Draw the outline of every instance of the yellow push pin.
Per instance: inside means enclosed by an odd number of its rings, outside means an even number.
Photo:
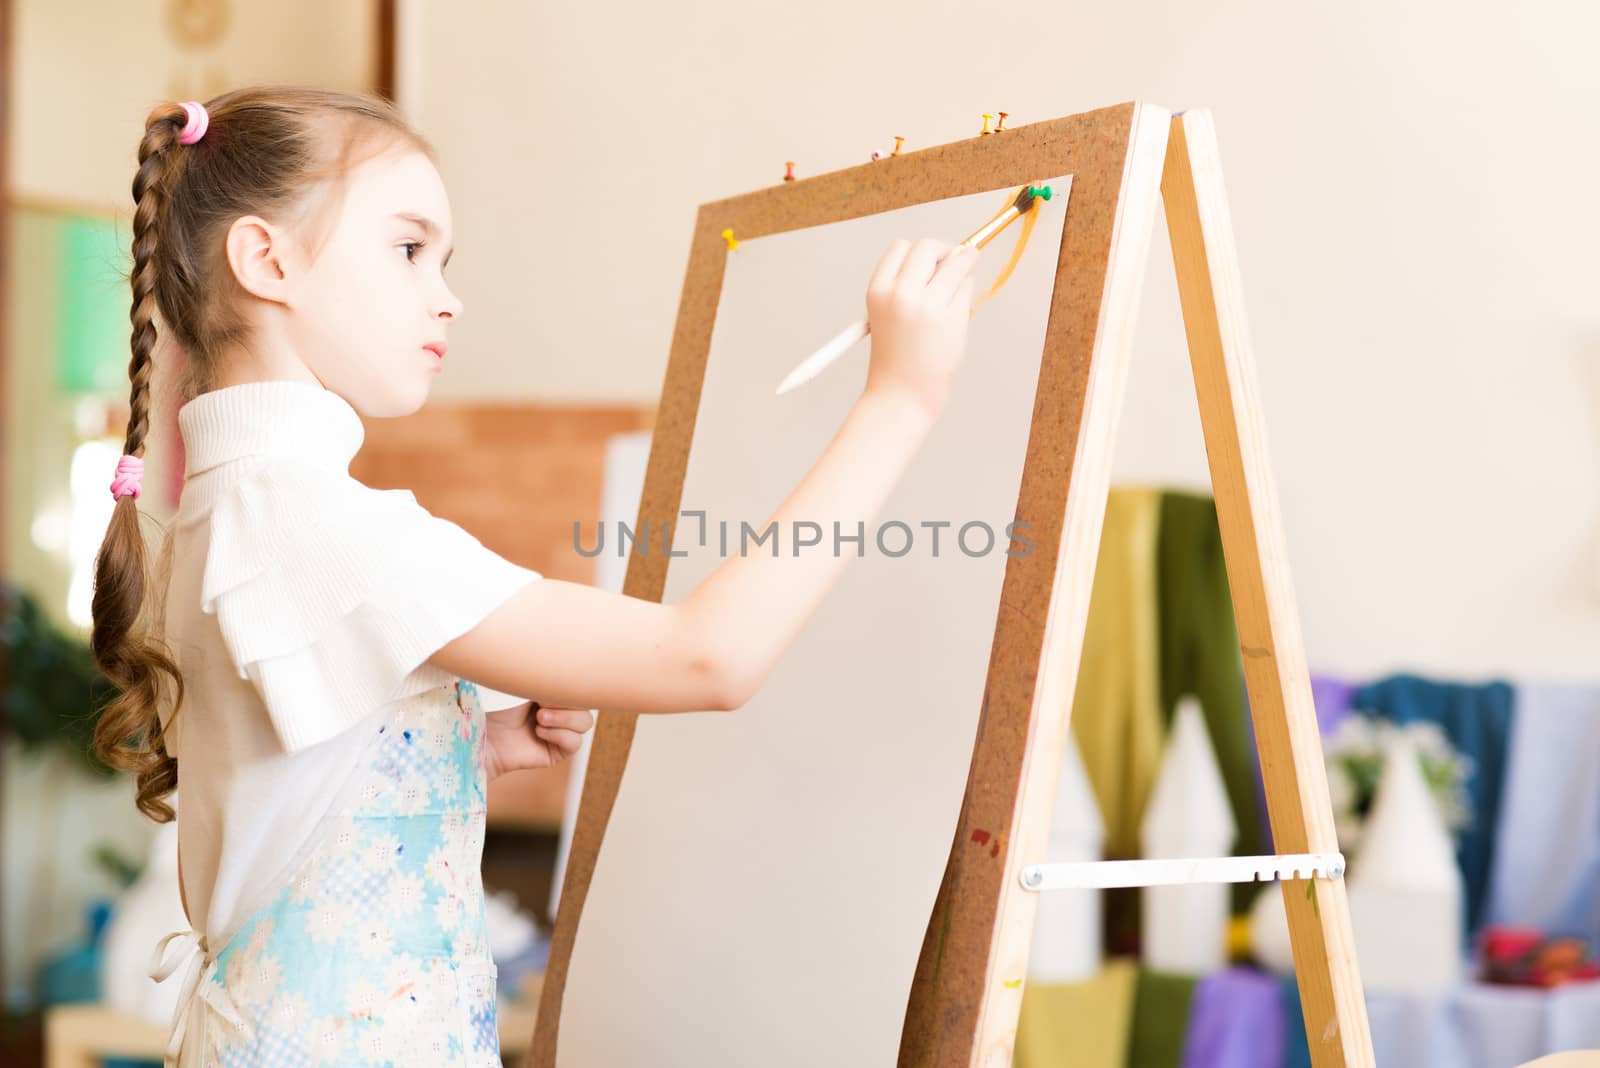
[[[984,113],[982,117],[984,121],[982,130],[980,131],[980,135],[988,135],[992,133],[989,127],[990,122],[995,116],[989,113]]]
[[[730,252],[738,247],[739,242],[734,238],[732,229],[728,228],[721,232],[721,235],[727,244],[727,248]]]

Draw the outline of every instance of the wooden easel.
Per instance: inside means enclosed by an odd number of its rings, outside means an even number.
[[[911,989],[898,1056],[902,1068],[1010,1065],[1037,900],[1019,879],[1024,866],[1044,861],[1056,784],[1067,733],[1110,481],[1112,449],[1158,198],[1164,200],[1275,845],[1283,853],[1336,853],[1337,845],[1319,735],[1265,447],[1242,305],[1240,279],[1211,117],[1131,103],[928,149],[701,206],[639,516],[654,523],[677,513],[723,272],[725,228],[752,238],[1068,173],[1074,177],[1019,497],[1019,513],[1038,518],[1035,552],[1007,563],[991,661],[960,818]],[[1343,881],[1284,882],[1284,896],[1312,1059],[1317,1068],[1372,1066],[1373,1056]],[[528,1066],[554,1066],[563,994],[581,912],[633,736],[634,716],[601,714],[586,780]],[[658,555],[630,560],[626,593],[660,600],[667,561]]]

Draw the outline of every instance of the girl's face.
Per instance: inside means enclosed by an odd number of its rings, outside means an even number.
[[[461,316],[462,304],[446,284],[444,273],[454,234],[445,187],[433,163],[422,153],[407,149],[388,152],[360,165],[348,174],[345,198],[321,251],[296,274],[289,327],[291,345],[319,381],[365,415],[383,417],[409,414],[421,407],[442,364],[448,326]]]

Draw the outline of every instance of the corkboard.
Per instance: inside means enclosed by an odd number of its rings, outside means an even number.
[[[1094,398],[1101,459],[1108,460],[1119,360],[1106,349],[1125,350],[1153,213],[1168,116],[1156,109],[1128,104],[915,152],[701,206],[698,216],[638,518],[655,526],[678,516],[728,254],[724,229],[750,240],[1065,174],[1073,175],[1017,500],[1017,513],[1033,523],[1033,552],[1007,559],[966,791],[944,879],[930,919],[906,1014],[900,1056],[904,1064],[968,1064],[979,1053],[981,1009],[1009,989],[1020,999],[1021,967],[997,967],[1019,941],[1024,958],[1031,913],[1002,914],[1015,882],[1019,801],[1043,721],[1058,756],[1076,669],[1110,465],[1076,471],[1087,400]],[[555,1066],[562,1003],[581,914],[636,732],[635,717],[600,711],[528,1065]],[[661,600],[669,561],[660,553],[631,559],[624,591],[631,596]],[[1138,220],[1122,219],[1123,191],[1136,180]],[[1107,290],[1117,247],[1124,262],[1114,293]],[[1097,380],[1095,356],[1114,369]]]

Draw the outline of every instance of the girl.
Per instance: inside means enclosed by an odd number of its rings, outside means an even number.
[[[367,418],[406,415],[422,406],[463,306],[444,280],[452,242],[451,209],[429,145],[382,99],[270,85],[155,109],[148,118],[133,186],[131,415],[112,493],[118,503],[96,566],[92,652],[118,690],[96,727],[102,758],[135,773],[139,808],[161,823],[176,817],[163,799],[183,782],[179,877],[189,928],[158,944],[150,974],[160,982],[187,960],[167,1053],[169,1065],[499,1065],[494,966],[486,944],[480,864],[487,780],[505,771],[552,766],[577,750],[595,707],[644,714],[736,709],[745,703],[840,574],[844,556],[732,557],[680,604],[658,604],[546,578],[499,556],[401,490],[375,491],[348,475]],[[941,412],[965,345],[977,252],[930,240],[891,245],[866,290],[873,342],[867,385],[834,440],[771,521],[866,522],[882,503]],[[184,360],[176,379],[186,475],[178,512],[165,533],[150,606],[138,507],[158,314]]]

